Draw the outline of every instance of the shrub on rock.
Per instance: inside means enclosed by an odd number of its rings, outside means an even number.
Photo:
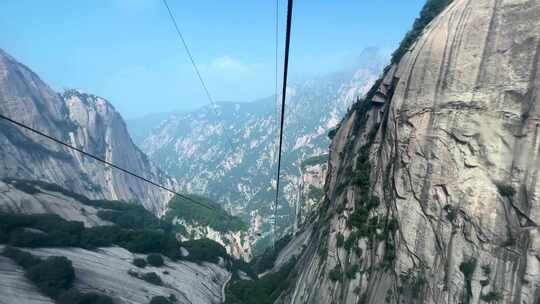
[[[144,259],[140,258],[135,258],[132,263],[133,263],[134,266],[141,268],[143,268],[147,266],[147,262]]]
[[[162,296],[155,296],[151,299],[150,304],[171,304],[171,303],[166,297]]]
[[[55,299],[62,293],[69,289],[72,285],[75,278],[75,272],[70,260],[65,257],[59,256],[54,256],[48,258],[40,263],[28,269],[26,275],[43,293],[52,298]]]
[[[74,290],[70,290],[70,291],[63,293],[59,298],[57,302],[60,304],[115,304],[112,298],[108,296],[96,293],[90,292],[92,293],[82,293],[78,291]]]
[[[149,265],[156,267],[160,267],[164,265],[164,261],[162,256],[159,254],[155,254],[155,253],[153,254],[149,254],[146,259]]]
[[[163,283],[160,277],[154,272],[149,272],[151,273],[147,273],[143,274],[141,278],[145,281],[152,284],[157,285],[159,286],[163,284]]]

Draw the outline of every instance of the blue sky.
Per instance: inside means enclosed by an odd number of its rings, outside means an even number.
[[[54,89],[77,88],[107,98],[127,118],[153,113],[196,108],[208,102],[184,51],[181,47],[161,0],[62,0],[48,1],[26,0],[4,0],[0,6],[0,47],[35,71]],[[215,101],[248,101],[274,94],[275,0],[168,0]],[[290,69],[292,81],[304,79],[346,67],[364,47],[377,46],[390,50],[395,48],[418,14],[425,0],[334,0],[295,0]],[[286,0],[280,0],[280,43],[282,47]]]

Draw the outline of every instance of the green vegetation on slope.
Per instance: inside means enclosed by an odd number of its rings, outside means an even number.
[[[463,273],[465,281],[465,288],[467,292],[466,303],[469,303],[469,300],[472,296],[472,278],[477,266],[478,262],[476,258],[469,258],[461,262],[459,269],[462,273]]]
[[[0,225],[0,243],[8,244],[13,246],[34,248],[41,247],[77,247],[89,249],[116,245],[136,253],[159,253],[168,257],[173,260],[184,259],[197,262],[205,261],[216,262],[218,257],[228,258],[225,248],[216,242],[208,239],[194,240],[180,243],[172,232],[168,232],[161,229],[127,229],[114,225],[85,228],[82,223],[74,221],[67,221],[56,215],[48,214],[24,215],[0,213],[1,220]],[[180,249],[181,245],[189,251],[189,257],[182,257]]]
[[[277,258],[279,253],[292,239],[292,235],[289,234],[276,241],[274,248],[270,247],[266,248],[263,254],[255,257],[251,263],[253,270],[257,273],[261,273],[272,268]]]
[[[409,31],[401,42],[399,47],[394,52],[392,55],[391,63],[395,64],[399,62],[403,56],[409,49],[422,33],[426,26],[446,8],[453,0],[428,0],[421,10],[420,15],[415,21],[411,30]]]
[[[319,155],[308,158],[301,163],[301,167],[304,168],[308,166],[312,166],[321,164],[325,164],[327,163],[329,158],[329,154],[322,154],[324,155]]]
[[[159,219],[153,214],[147,210],[141,205],[135,202],[129,202],[110,200],[91,200],[82,195],[69,191],[58,185],[41,181],[35,181],[15,179],[8,179],[7,182],[19,190],[29,194],[35,194],[47,191],[56,192],[76,200],[85,205],[99,209],[97,215],[102,219],[113,223],[123,228],[130,229],[162,229],[167,231],[174,228],[165,222]]]
[[[498,191],[500,195],[507,198],[511,200],[514,196],[517,193],[511,184],[506,184],[501,182],[497,182],[496,185]]]
[[[141,205],[124,203],[124,207],[112,210],[99,210],[97,214],[101,219],[111,222],[123,228],[130,229],[160,229],[169,230],[173,228],[170,225],[160,220],[147,210]]]
[[[58,192],[68,197],[70,197],[84,204],[97,207],[110,208],[114,209],[121,208],[120,204],[121,205],[125,205],[126,203],[118,201],[102,200],[91,200],[84,196],[73,192],[66,189],[58,185],[42,181],[33,180],[13,179],[6,179],[5,182],[13,186],[17,189],[26,193],[30,194],[34,194],[41,193],[44,191]]]
[[[172,304],[173,302],[166,298],[167,297],[161,296],[155,296],[151,299],[150,304]]]
[[[324,195],[324,189],[322,188],[316,187],[312,185],[309,185],[308,196],[308,198],[313,200],[317,202],[317,201],[321,200]]]
[[[61,295],[57,302],[60,304],[115,304],[112,298],[108,296],[92,292],[88,293],[82,293],[76,290],[69,290]]]
[[[147,265],[147,263],[145,259],[141,258],[134,258],[132,262],[133,265],[139,268],[145,268]]]
[[[412,28],[405,36],[400,43],[399,47],[393,52],[391,59],[391,64],[397,64],[398,64],[403,57],[409,50],[414,43],[415,43],[422,33],[427,25],[445,9],[454,0],[427,0],[420,13],[420,16],[415,21]],[[368,107],[372,104],[364,101],[372,99],[377,91],[382,82],[385,73],[390,69],[391,65],[389,65],[384,70],[383,75],[374,84],[366,94],[365,98],[361,99],[360,104],[368,104]],[[337,130],[332,134],[331,140],[337,131]],[[356,107],[362,106],[357,103]],[[354,105],[351,110],[355,109]]]
[[[56,215],[48,214],[25,215],[0,213],[1,220],[0,225],[0,243],[5,243],[13,246],[24,247],[77,247],[89,249],[117,245],[137,253],[151,253],[155,252],[163,254],[173,259],[180,258],[179,244],[173,233],[168,233],[160,229],[125,229],[116,225],[85,228],[81,222],[65,220]]]
[[[118,201],[96,200],[91,200],[83,196],[70,192],[55,184],[18,180],[9,181],[19,189],[31,194],[38,193],[43,190],[58,192],[75,199],[86,205],[98,208],[97,215],[102,219],[113,223],[113,225],[85,228],[81,222],[67,221],[56,215],[50,214],[22,215],[0,213],[0,242],[20,247],[79,247],[89,249],[116,245],[136,253],[158,253],[175,260],[182,258],[180,250],[180,246],[186,247],[191,254],[185,258],[192,261],[216,261],[218,256],[228,258],[226,250],[216,242],[206,239],[191,241],[180,244],[177,240],[175,234],[178,228],[158,218],[139,204]],[[193,218],[206,219],[207,223],[211,221],[218,222],[225,228],[242,227],[243,223],[238,219],[229,215],[221,209],[211,210],[195,205],[203,209],[191,208],[194,203],[182,201],[174,204],[178,213],[186,211]]]
[[[163,257],[159,254],[153,253],[148,255],[146,260],[148,264],[155,267],[159,267],[164,266],[164,262]]]
[[[10,247],[6,247],[3,252],[3,255],[10,258],[15,262],[25,269],[25,276],[33,283],[46,295],[54,299],[58,298],[59,295],[72,287],[75,276],[75,272],[71,262],[67,258],[58,256],[53,256],[43,260],[29,253]]]
[[[227,286],[226,293],[226,300],[225,304],[269,304],[274,303],[281,293],[288,288],[293,278],[292,272],[296,262],[295,258],[286,264],[277,272],[268,274],[259,279],[251,280],[242,280],[231,283]]]
[[[233,272],[233,280],[227,285],[226,294],[226,304],[256,304],[274,303],[281,293],[289,286],[292,279],[291,273],[296,263],[296,258],[294,258],[282,267],[277,272],[266,274],[263,278],[258,278],[256,273],[262,273],[268,270],[272,269],[280,251],[290,242],[293,236],[289,234],[277,241],[274,248],[267,248],[262,255],[256,257],[249,265],[240,261],[236,261],[235,269],[245,272],[253,280],[242,280]]]
[[[197,262],[200,261],[205,261],[214,263],[218,262],[220,257],[226,259],[228,255],[225,248],[218,243],[214,241],[209,239],[203,238],[204,239],[192,240],[182,242],[181,246],[189,251],[189,255],[184,259]]]
[[[185,195],[208,206],[215,207],[211,209],[196,204],[182,197],[177,196],[173,197],[169,203],[169,209],[165,215],[165,219],[170,222],[176,217],[180,218],[191,224],[196,224],[204,226],[208,226],[218,231],[222,232],[247,230],[247,226],[240,218],[230,215],[216,203],[205,197],[194,195]]]

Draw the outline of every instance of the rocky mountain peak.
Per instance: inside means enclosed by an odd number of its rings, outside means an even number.
[[[76,90],[68,90],[61,94],[55,92],[40,79],[36,74],[3,51],[0,54],[0,112],[4,115],[81,149],[155,181],[176,188],[176,182],[161,173],[132,142],[122,118],[110,103],[102,98]],[[163,212],[171,194],[90,159],[37,135],[21,129],[5,121],[1,121],[0,138],[2,145],[0,149],[1,163],[0,178],[36,179],[55,183],[92,198],[103,198],[138,201],[156,213]]]
[[[68,105],[79,103],[83,103],[86,107],[91,108],[98,111],[104,115],[111,112],[117,113],[112,104],[105,99],[96,95],[87,93],[81,90],[77,89],[67,89],[62,93],[62,97],[68,102]]]

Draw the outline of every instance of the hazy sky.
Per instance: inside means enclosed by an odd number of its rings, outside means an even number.
[[[76,88],[107,98],[127,118],[151,113],[198,107],[208,102],[184,51],[180,44],[161,0],[2,0],[0,7],[0,47],[36,72],[55,89]],[[275,0],[168,0],[204,78],[215,100],[246,101],[271,95],[274,91],[275,13]],[[395,48],[418,14],[425,0],[296,0],[293,21],[290,69],[292,80],[304,79],[338,69],[349,64],[364,47],[377,46],[388,49]],[[282,46],[286,0],[279,0],[280,12],[280,43]]]

